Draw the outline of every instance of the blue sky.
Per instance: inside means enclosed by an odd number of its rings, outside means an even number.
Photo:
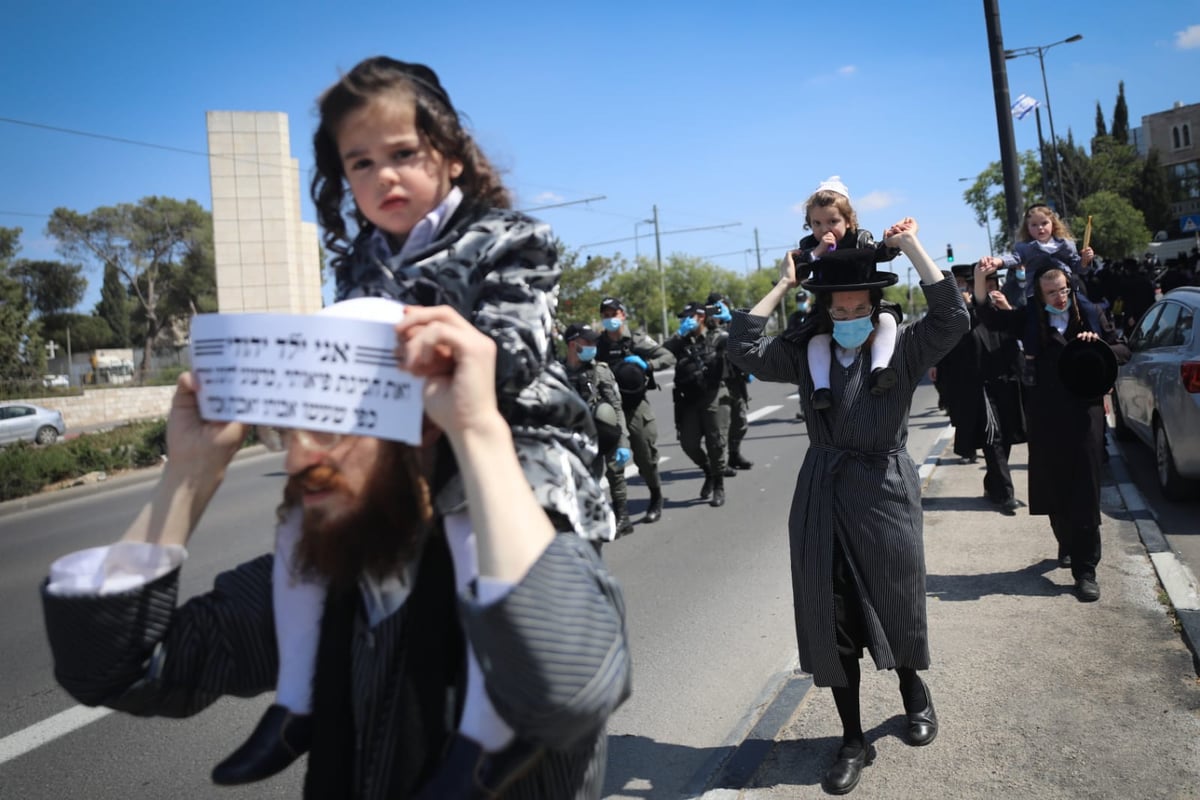
[[[837,173],[848,184],[862,224],[876,233],[903,215],[917,217],[926,246],[937,256],[952,242],[960,262],[987,254],[986,235],[962,200],[962,189],[999,154],[983,3],[967,0],[914,4],[887,2],[600,3],[538,2],[517,3],[231,2],[15,2],[5,8],[6,46],[0,54],[0,118],[159,144],[172,150],[142,147],[0,121],[0,225],[23,227],[23,257],[56,258],[44,219],[58,205],[85,211],[158,193],[211,206],[205,150],[206,110],[270,110],[289,114],[292,150],[308,177],[314,99],[339,73],[368,55],[383,54],[432,65],[524,208],[603,195],[605,200],[537,212],[571,248],[650,233],[652,226],[638,225],[657,204],[662,232],[739,223],[733,227],[662,236],[663,251],[700,256],[738,273],[755,267],[755,229],[767,267],[804,233],[801,203],[821,179]],[[1005,48],[1045,45],[1080,33],[1084,40],[1055,47],[1044,55],[1057,133],[1088,141],[1099,101],[1108,120],[1123,79],[1132,127],[1146,114],[1200,101],[1200,4],[1194,0],[1144,0],[1135,7],[1107,0],[999,0]],[[1007,61],[1010,94],[1045,99],[1036,56]],[[1037,148],[1033,116],[1014,124],[1018,150]],[[589,253],[634,255],[634,241],[587,248]],[[101,276],[93,272],[84,311],[95,303]],[[653,238],[642,238],[637,249],[653,254]],[[307,199],[302,216],[316,219]]]

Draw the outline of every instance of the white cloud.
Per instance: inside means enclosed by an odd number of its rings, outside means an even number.
[[[1178,31],[1175,35],[1175,46],[1179,49],[1189,49],[1200,48],[1200,25],[1192,25],[1184,30]]]
[[[848,65],[841,67],[837,70],[837,74],[844,77],[849,77],[855,74],[857,70],[857,67],[853,65]]]
[[[852,199],[856,211],[860,212],[881,210],[895,205],[901,199],[888,192],[882,191],[873,191],[861,197]]]
[[[853,78],[857,72],[857,67],[853,65],[847,65],[838,68],[832,73],[817,74],[809,77],[805,80],[806,85],[820,85],[829,83],[835,80]]]
[[[551,191],[545,191],[534,197],[534,202],[540,204],[547,204],[565,202],[565,197]]]

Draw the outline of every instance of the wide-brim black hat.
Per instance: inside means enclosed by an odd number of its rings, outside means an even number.
[[[898,274],[876,270],[876,251],[872,248],[852,248],[836,250],[825,254],[813,263],[810,278],[801,282],[801,286],[807,290],[815,292],[847,291],[887,287],[898,282]]]
[[[1107,393],[1114,385],[1118,371],[1116,355],[1110,346],[1102,340],[1085,340],[1075,339],[1068,343],[1062,352],[1059,361],[1059,377],[1067,391],[1077,397],[1087,399],[1099,397]]]
[[[956,264],[951,266],[951,271],[954,277],[970,279],[973,277],[975,264]]]

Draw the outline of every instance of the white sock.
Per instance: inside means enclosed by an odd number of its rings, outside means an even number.
[[[306,714],[312,711],[312,689],[321,619],[325,603],[326,587],[322,581],[309,579],[299,575],[295,563],[295,549],[300,537],[302,510],[296,507],[277,527],[272,592],[279,662],[276,702],[297,714]]]
[[[468,670],[466,692],[462,716],[458,732],[477,742],[488,752],[497,752],[507,746],[516,735],[495,709],[487,695],[483,673],[469,639],[466,643],[468,662]],[[459,594],[463,593],[469,584],[478,577],[478,558],[475,532],[471,529],[469,517],[465,512],[445,516],[443,523],[454,565],[456,589]]]
[[[874,337],[871,346],[871,370],[880,369],[888,366],[894,353],[897,333],[897,322],[891,313],[881,312],[875,328]]]
[[[814,391],[823,388],[828,389],[830,385],[831,353],[830,349],[832,338],[831,334],[815,334],[810,340],[807,347],[807,352],[810,375],[813,382]]]

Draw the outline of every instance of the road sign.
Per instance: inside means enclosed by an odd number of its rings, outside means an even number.
[[[1180,218],[1180,228],[1182,232],[1188,233],[1200,231],[1200,215],[1187,215]]]

